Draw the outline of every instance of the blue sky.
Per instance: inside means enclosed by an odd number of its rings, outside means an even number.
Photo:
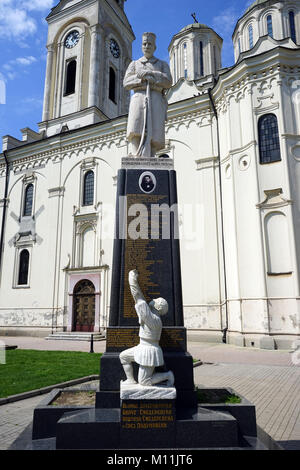
[[[37,123],[41,121],[46,56],[47,24],[45,18],[49,12],[51,7],[57,4],[59,0],[0,0],[0,136],[8,134],[21,139],[20,129],[26,127],[38,130]],[[173,35],[185,26],[194,22],[190,14],[195,12],[199,22],[209,25],[224,39],[223,54],[223,66],[233,65],[233,51],[231,37],[236,21],[241,16],[252,1],[246,0],[212,0],[206,1],[190,0],[127,0],[124,7],[137,39],[133,45],[133,58],[137,58],[141,55],[140,46],[141,36],[144,31],[153,31],[158,35],[156,56],[168,61],[168,46]],[[4,97],[3,88],[7,91]]]

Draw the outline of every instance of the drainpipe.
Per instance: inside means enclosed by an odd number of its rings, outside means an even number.
[[[1,272],[2,261],[3,255],[4,235],[6,218],[7,204],[8,187],[9,183],[9,165],[7,157],[7,151],[3,150],[3,154],[5,161],[6,167],[5,188],[4,192],[2,220],[1,228],[0,245],[0,274]]]
[[[227,286],[226,263],[225,251],[224,232],[224,220],[223,209],[222,186],[221,164],[220,147],[219,123],[217,111],[212,95],[212,88],[208,88],[208,93],[214,115],[216,120],[217,126],[217,154],[219,161],[219,173],[220,195],[221,221],[222,243],[223,260],[224,280],[225,309],[226,317],[226,326],[222,331],[223,335],[222,339],[223,343],[227,343],[228,319],[228,305],[227,301],[228,297],[227,292]]]

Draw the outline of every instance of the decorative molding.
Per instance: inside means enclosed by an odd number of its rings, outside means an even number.
[[[74,274],[84,274],[88,273],[93,274],[100,273],[109,269],[109,265],[104,265],[100,266],[90,267],[82,268],[84,267],[76,268],[66,268],[63,270],[69,274],[69,275]]]
[[[196,169],[197,171],[205,169],[214,168],[216,168],[218,165],[219,161],[219,157],[213,156],[212,157],[201,159],[195,160],[196,165]]]
[[[52,145],[56,147],[23,157],[18,157],[17,155],[19,148],[16,148],[16,160],[11,162],[13,170],[15,174],[31,169],[44,167],[50,161],[58,163],[66,157],[71,158],[72,154],[78,158],[81,152],[87,153],[89,150],[92,154],[97,150],[102,151],[105,147],[109,148],[113,145],[120,147],[124,146],[126,141],[126,135],[125,124],[124,126],[124,130],[119,131],[109,132],[101,136],[87,138],[71,144],[62,145],[62,141],[69,135],[63,136],[62,134],[55,142],[51,143],[51,136],[49,139],[49,147]],[[5,175],[5,162],[0,167],[0,171],[3,170]],[[32,152],[32,149],[28,150],[28,152]],[[40,142],[44,144],[46,142],[42,141]]]
[[[81,235],[84,231],[86,228],[91,227],[96,233],[98,220],[98,215],[94,214],[90,214],[88,215],[76,216],[74,217],[76,226],[76,234]]]
[[[213,113],[210,108],[207,107],[201,111],[197,110],[198,111],[190,111],[186,113],[179,114],[173,117],[169,117],[166,123],[166,133],[168,133],[171,128],[175,127],[178,132],[180,125],[184,125],[187,130],[193,121],[199,127],[206,125],[211,125],[213,118]],[[204,121],[208,121],[205,124]]]
[[[269,209],[278,208],[290,205],[294,203],[294,201],[285,199],[281,196],[283,193],[282,188],[276,188],[278,189],[269,190],[265,190],[264,192],[266,196],[265,200],[255,206],[259,209]]]
[[[36,243],[36,235],[30,232],[26,233],[19,233],[14,236],[13,241],[13,245],[18,248],[22,248],[31,247]]]
[[[49,190],[48,188],[49,198],[58,197],[63,197],[64,195],[65,189],[66,188],[62,186],[63,187],[50,188]]]
[[[272,104],[268,106],[262,107],[259,106],[254,108],[254,113],[257,115],[268,113],[276,110],[279,109],[279,103],[275,103],[277,104]]]
[[[84,158],[80,166],[82,170],[94,169],[96,165],[96,159],[92,157],[88,158]]]

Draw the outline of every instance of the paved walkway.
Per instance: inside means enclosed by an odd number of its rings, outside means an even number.
[[[201,359],[205,364],[194,369],[195,383],[208,387],[224,387],[229,386],[256,405],[257,423],[274,439],[278,441],[287,449],[300,449],[300,366],[292,364],[290,351],[269,351],[241,348],[229,345],[219,344],[189,342],[188,349],[195,359]],[[32,420],[33,410],[44,397],[39,396],[34,398],[0,406],[0,449],[7,449],[21,432]],[[89,351],[89,343],[78,341],[51,341],[39,338],[19,337],[0,337],[8,345],[17,345],[21,349],[58,350],[72,350]],[[95,352],[103,352],[105,348],[105,341],[93,343]]]

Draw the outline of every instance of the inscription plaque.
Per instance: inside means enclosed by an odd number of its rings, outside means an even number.
[[[121,425],[122,429],[131,430],[137,430],[141,429],[146,430],[168,430],[174,426],[176,418],[175,413],[175,400],[123,400],[121,408]]]
[[[139,327],[125,327],[121,328],[117,327],[107,327],[106,348],[107,352],[120,352],[124,350],[135,346],[139,344]],[[165,352],[186,352],[186,329],[183,327],[164,327],[161,334],[160,345]]]

